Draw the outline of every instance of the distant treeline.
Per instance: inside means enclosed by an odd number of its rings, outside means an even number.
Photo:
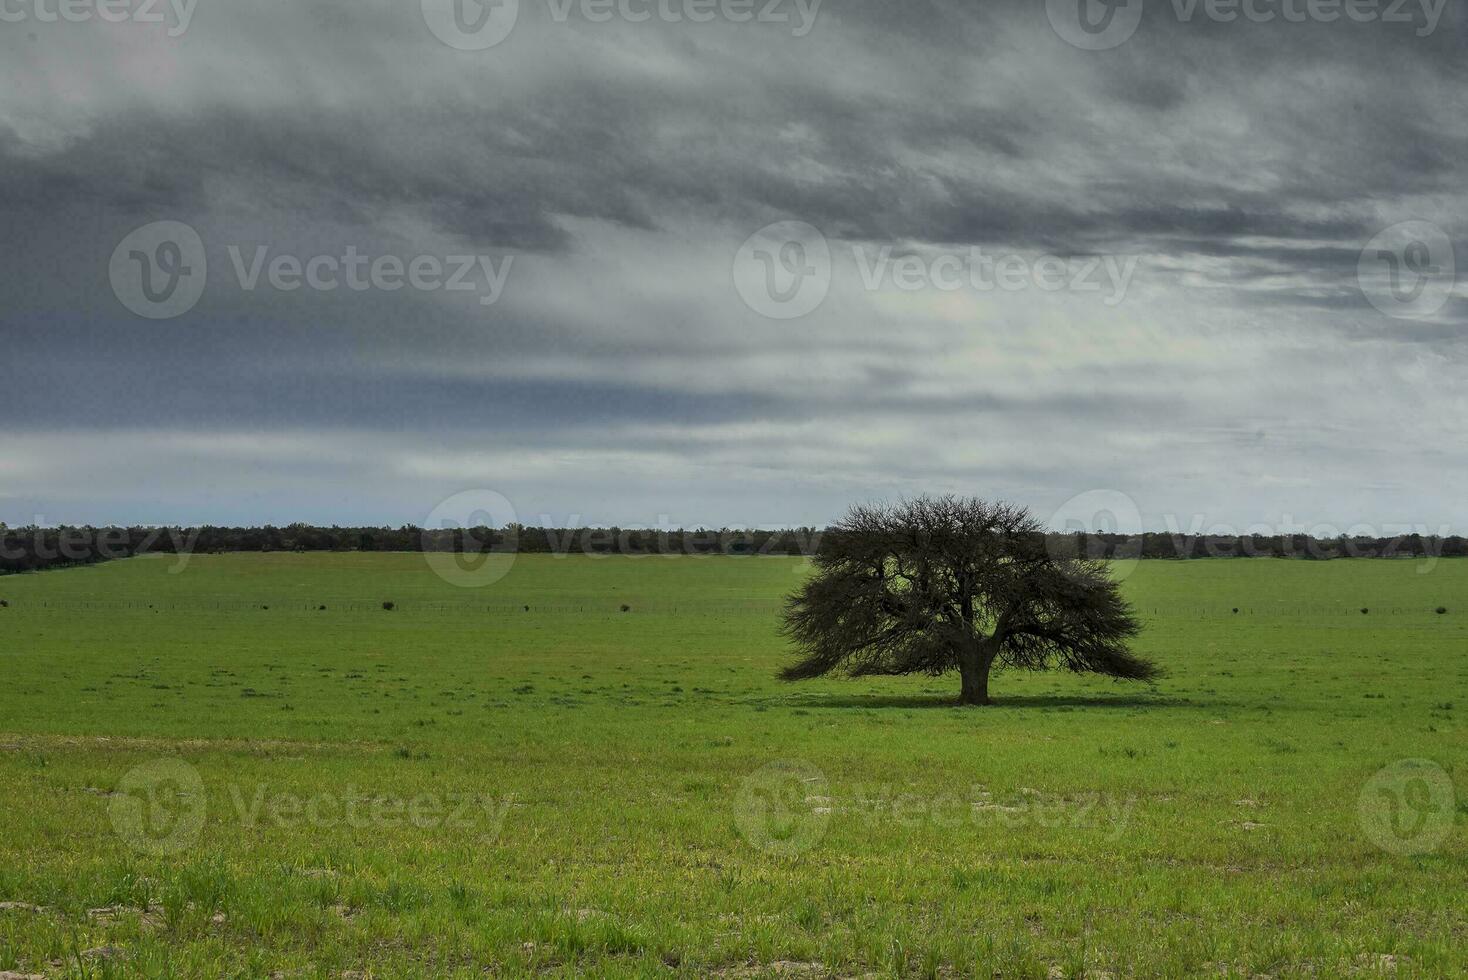
[[[778,530],[702,529],[547,528],[513,525],[498,529],[483,528],[431,530],[415,527],[317,527],[298,523],[283,527],[6,527],[0,523],[0,573],[30,571],[150,554],[200,554],[234,552],[430,552],[625,555],[810,555],[818,549],[823,530],[807,527]],[[1468,556],[1468,538],[1406,534],[1394,537],[1353,537],[1317,538],[1302,534],[1235,536],[1213,536],[1151,532],[1138,535],[1099,533],[1049,534],[1045,541],[1052,552],[1118,560],[1265,557],[1317,560],[1341,558],[1427,558]]]
[[[1138,535],[1102,533],[1083,533],[1047,536],[1052,543],[1065,542],[1067,546],[1095,558],[1122,559],[1145,558],[1170,559],[1262,557],[1324,560],[1343,558],[1413,558],[1468,557],[1468,538],[1457,535],[1447,537],[1412,533],[1390,537],[1360,536],[1314,537],[1303,534],[1257,535],[1198,535],[1168,532],[1145,532]]]
[[[779,530],[697,529],[552,528],[512,525],[505,528],[427,529],[416,527],[321,527],[299,524],[282,527],[103,527],[77,526],[8,528],[0,523],[0,573],[38,570],[57,566],[85,564],[145,554],[204,554],[234,552],[417,552],[672,555],[802,555],[814,552],[822,532],[812,527]]]

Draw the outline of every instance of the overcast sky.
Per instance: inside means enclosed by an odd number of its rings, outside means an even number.
[[[822,525],[852,502],[949,491],[1021,501],[1046,519],[1075,496],[1105,490],[1132,500],[1146,525],[1468,525],[1468,290],[1454,270],[1468,266],[1468,32],[1460,4],[1323,4],[1254,0],[1249,13],[1154,0],[1111,11],[1047,3],[736,0],[526,0],[453,12],[446,0],[130,1],[53,16],[59,0],[2,0],[0,13],[0,521],[421,523],[447,495],[475,488],[503,494],[526,523]]]

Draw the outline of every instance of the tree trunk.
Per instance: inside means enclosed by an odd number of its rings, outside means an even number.
[[[973,644],[960,655],[961,690],[960,705],[986,705],[991,703],[988,694],[988,681],[992,658],[981,644]]]

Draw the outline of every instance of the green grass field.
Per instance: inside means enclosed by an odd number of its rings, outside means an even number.
[[[1153,688],[1060,674],[996,675],[993,708],[956,708],[957,677],[781,683],[772,674],[788,653],[776,632],[780,599],[805,573],[798,559],[522,556],[505,579],[480,591],[447,585],[415,554],[276,554],[146,558],[0,580],[0,913],[0,970],[48,976],[469,976],[486,975],[886,976],[1461,975],[1468,973],[1468,736],[1468,561],[1143,561],[1124,583],[1147,628],[1137,646],[1170,672]]]

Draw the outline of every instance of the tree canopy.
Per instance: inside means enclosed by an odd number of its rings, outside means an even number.
[[[788,600],[783,627],[800,657],[781,671],[783,679],[798,680],[836,673],[852,676],[960,672],[962,704],[989,704],[988,681],[992,668],[1062,669],[1147,681],[1160,675],[1157,666],[1131,652],[1127,643],[1141,627],[1103,564],[1047,545],[1045,529],[1021,506],[943,495],[886,506],[856,506],[824,535],[813,559],[814,572]]]

